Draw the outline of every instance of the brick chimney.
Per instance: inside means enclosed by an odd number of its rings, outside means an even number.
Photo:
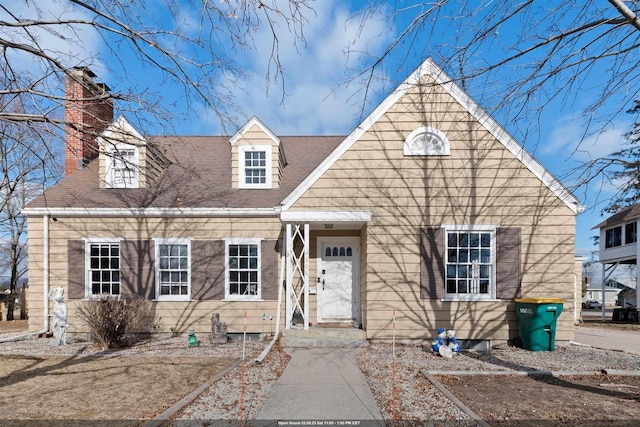
[[[76,67],[68,70],[65,82],[65,143],[65,175],[68,176],[76,170],[85,167],[89,161],[98,156],[98,146],[96,138],[113,120],[113,101],[109,94],[109,89],[104,83],[97,83],[93,82],[94,73],[86,67]]]

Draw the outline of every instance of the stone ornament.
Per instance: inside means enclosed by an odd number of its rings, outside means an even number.
[[[54,302],[52,321],[53,341],[48,344],[51,346],[55,346],[66,345],[67,331],[69,327],[67,320],[68,313],[66,304],[64,302],[64,289],[61,287],[56,287],[49,292],[49,299]]]

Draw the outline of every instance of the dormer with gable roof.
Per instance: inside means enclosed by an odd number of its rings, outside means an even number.
[[[272,189],[279,188],[284,168],[287,164],[283,146],[279,138],[271,131],[257,118],[253,116],[229,141],[232,148],[232,187],[242,189]]]
[[[117,120],[107,127],[103,133],[98,137],[100,182],[101,188],[146,188],[148,184],[159,176],[165,168],[168,162],[164,156],[148,144],[146,140],[124,117],[120,116]]]

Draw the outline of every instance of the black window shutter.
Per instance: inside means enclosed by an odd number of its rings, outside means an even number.
[[[276,300],[278,297],[278,263],[277,240],[263,240],[261,243],[261,298],[265,300]]]
[[[155,297],[155,249],[153,240],[124,240],[120,242],[120,264],[121,294],[137,295],[147,299],[151,299]]]
[[[81,299],[85,298],[85,282],[86,278],[85,265],[85,240],[69,240],[67,244],[68,246],[68,264],[67,273],[68,275],[67,298],[72,299]]]
[[[521,296],[521,232],[520,228],[499,227],[496,232],[496,298],[501,299],[513,299]]]
[[[222,240],[193,240],[191,243],[191,295],[192,299],[201,300],[222,300],[225,296],[225,242]]]
[[[445,231],[440,227],[431,227],[427,228],[421,228],[420,233],[420,299],[441,299],[445,297],[444,274],[445,269],[444,264],[445,260],[444,255],[444,237]]]

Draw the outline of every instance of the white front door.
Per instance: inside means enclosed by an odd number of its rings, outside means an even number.
[[[359,238],[330,237],[318,237],[318,248],[319,252],[317,289],[318,301],[318,322],[343,323],[352,323],[357,324],[358,315],[357,288],[359,257]]]

